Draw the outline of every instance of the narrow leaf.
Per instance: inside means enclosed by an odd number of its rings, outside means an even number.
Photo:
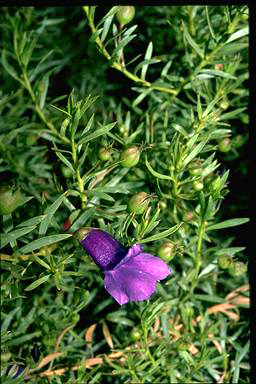
[[[27,253],[29,253],[35,250],[35,249],[39,249],[43,247],[43,246],[47,246],[54,243],[64,240],[72,236],[72,234],[59,234],[57,235],[52,235],[41,238],[33,241],[19,249],[20,252],[24,254]]]
[[[54,214],[57,210],[63,201],[65,196],[66,196],[67,192],[64,192],[57,200],[46,209],[45,214],[47,215],[42,221],[39,228],[39,235],[44,235],[46,232],[51,222],[52,218]],[[60,156],[60,153],[59,154]]]
[[[156,178],[161,179],[171,180],[173,179],[169,176],[161,174],[155,171],[151,166],[147,159],[147,155],[145,158],[145,163],[147,167],[151,174],[155,176]]]
[[[47,281],[51,276],[51,274],[47,274],[49,275],[46,275],[40,278],[32,283],[27,287],[26,286],[25,291],[30,291],[36,288],[40,285]]]
[[[32,232],[36,227],[36,225],[32,225],[34,226],[28,226],[24,228],[18,229],[16,229],[11,232],[1,234],[0,244],[0,248],[2,248],[12,241],[14,241],[19,238],[23,236],[28,233]]]
[[[140,239],[140,243],[144,243],[158,240],[166,237],[174,233],[179,230],[179,229],[183,224],[182,222],[169,229],[160,233],[141,240]]]
[[[201,49],[195,41],[191,36],[189,33],[187,28],[184,22],[181,24],[183,24],[184,32],[184,36],[187,41],[190,45],[201,58],[203,59],[204,55],[203,51]]]
[[[249,218],[233,218],[235,219],[226,220],[216,224],[210,225],[207,229],[207,231],[220,229],[232,227],[244,224],[248,222],[249,222]]]
[[[92,140],[104,134],[105,134],[111,130],[116,124],[116,122],[112,123],[111,123],[95,131],[95,132],[85,136],[84,138],[84,136],[80,139],[78,144],[81,145],[87,143],[87,142]]]

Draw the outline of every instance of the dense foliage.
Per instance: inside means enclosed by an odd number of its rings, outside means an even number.
[[[118,383],[249,382],[249,331],[248,322],[249,290],[246,253],[247,193],[246,189],[248,126],[248,8],[244,6],[217,6],[213,6],[61,7],[2,7],[0,14],[1,46],[0,157],[1,269],[1,374],[3,383],[31,381],[37,383]],[[107,231],[126,247],[136,243],[143,244],[146,251],[165,260],[173,270],[173,275],[159,283],[157,292],[150,300],[119,305],[104,289],[101,271],[81,246],[74,234],[80,227],[95,227]]]

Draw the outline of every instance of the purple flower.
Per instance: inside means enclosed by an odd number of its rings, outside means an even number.
[[[139,244],[135,244],[129,249],[124,247],[108,233],[99,229],[87,228],[83,228],[78,231],[78,238],[83,246],[93,259],[103,270],[105,274],[104,285],[105,289],[111,294],[120,305],[124,304],[130,301],[140,301],[148,299],[156,290],[158,281],[165,278],[173,272],[163,260],[148,253],[143,253],[143,246]]]

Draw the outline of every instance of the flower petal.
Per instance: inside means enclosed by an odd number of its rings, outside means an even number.
[[[149,274],[157,280],[161,280],[165,278],[172,273],[172,272],[169,266],[161,259],[150,254],[146,253],[140,253],[140,254],[134,257],[129,260],[129,268],[133,268],[137,270],[141,270],[144,272]]]
[[[112,271],[106,271],[105,274],[104,285],[105,289],[109,292],[110,295],[114,297],[117,302],[121,305],[126,303],[130,300],[129,299],[127,295],[122,289],[114,277],[112,273]]]

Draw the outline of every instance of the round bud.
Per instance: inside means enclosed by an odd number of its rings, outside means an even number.
[[[61,167],[61,169],[62,173],[65,178],[71,178],[73,174],[71,169],[68,167],[64,165]]]
[[[188,169],[190,174],[194,176],[200,176],[202,172],[202,165],[201,167],[202,161],[200,159],[196,159],[198,160],[195,160],[189,164]]]
[[[166,202],[161,200],[160,202],[159,200],[159,204],[158,204],[160,209],[164,211],[167,207],[167,203]]]
[[[135,7],[133,6],[119,6],[116,15],[119,22],[121,24],[125,25],[132,21],[133,17],[134,19],[135,11]]]
[[[227,269],[232,266],[233,261],[232,257],[230,255],[226,254],[223,254],[219,256],[218,260],[218,264],[221,269]]]
[[[244,275],[242,274],[246,273],[248,268],[246,264],[240,261],[234,261],[230,267],[228,269],[229,274],[234,277]]]
[[[121,163],[122,166],[128,168],[134,167],[139,161],[141,152],[139,148],[135,146],[131,147],[126,149],[122,152],[120,157]]]
[[[219,140],[218,147],[219,151],[223,152],[224,153],[228,152],[231,148],[231,139],[229,138],[225,138],[220,141]]]
[[[129,133],[129,129],[128,128],[125,124],[123,124],[119,127],[119,131],[121,135],[125,138],[127,138]]]
[[[217,63],[219,64],[215,64],[215,69],[218,70],[222,71],[224,68],[224,64],[222,63]]]
[[[173,243],[169,241],[164,243],[158,248],[157,254],[160,258],[167,262],[173,259],[175,255],[176,251],[176,245]]]
[[[101,148],[100,149],[98,153],[99,159],[103,161],[107,161],[111,159],[111,150],[107,148],[103,148],[105,147]]]
[[[128,208],[130,212],[137,214],[143,214],[143,213],[146,209],[148,206],[150,199],[149,197],[150,195],[144,192],[139,192],[130,198],[128,202]]]
[[[201,191],[204,187],[204,185],[202,181],[194,181],[193,183],[193,187],[195,191]]]
[[[131,331],[131,337],[133,341],[137,341],[140,340],[141,336],[139,329],[136,327]]]
[[[182,220],[186,222],[189,221],[193,220],[195,217],[194,213],[191,211],[184,213],[182,219]]]

